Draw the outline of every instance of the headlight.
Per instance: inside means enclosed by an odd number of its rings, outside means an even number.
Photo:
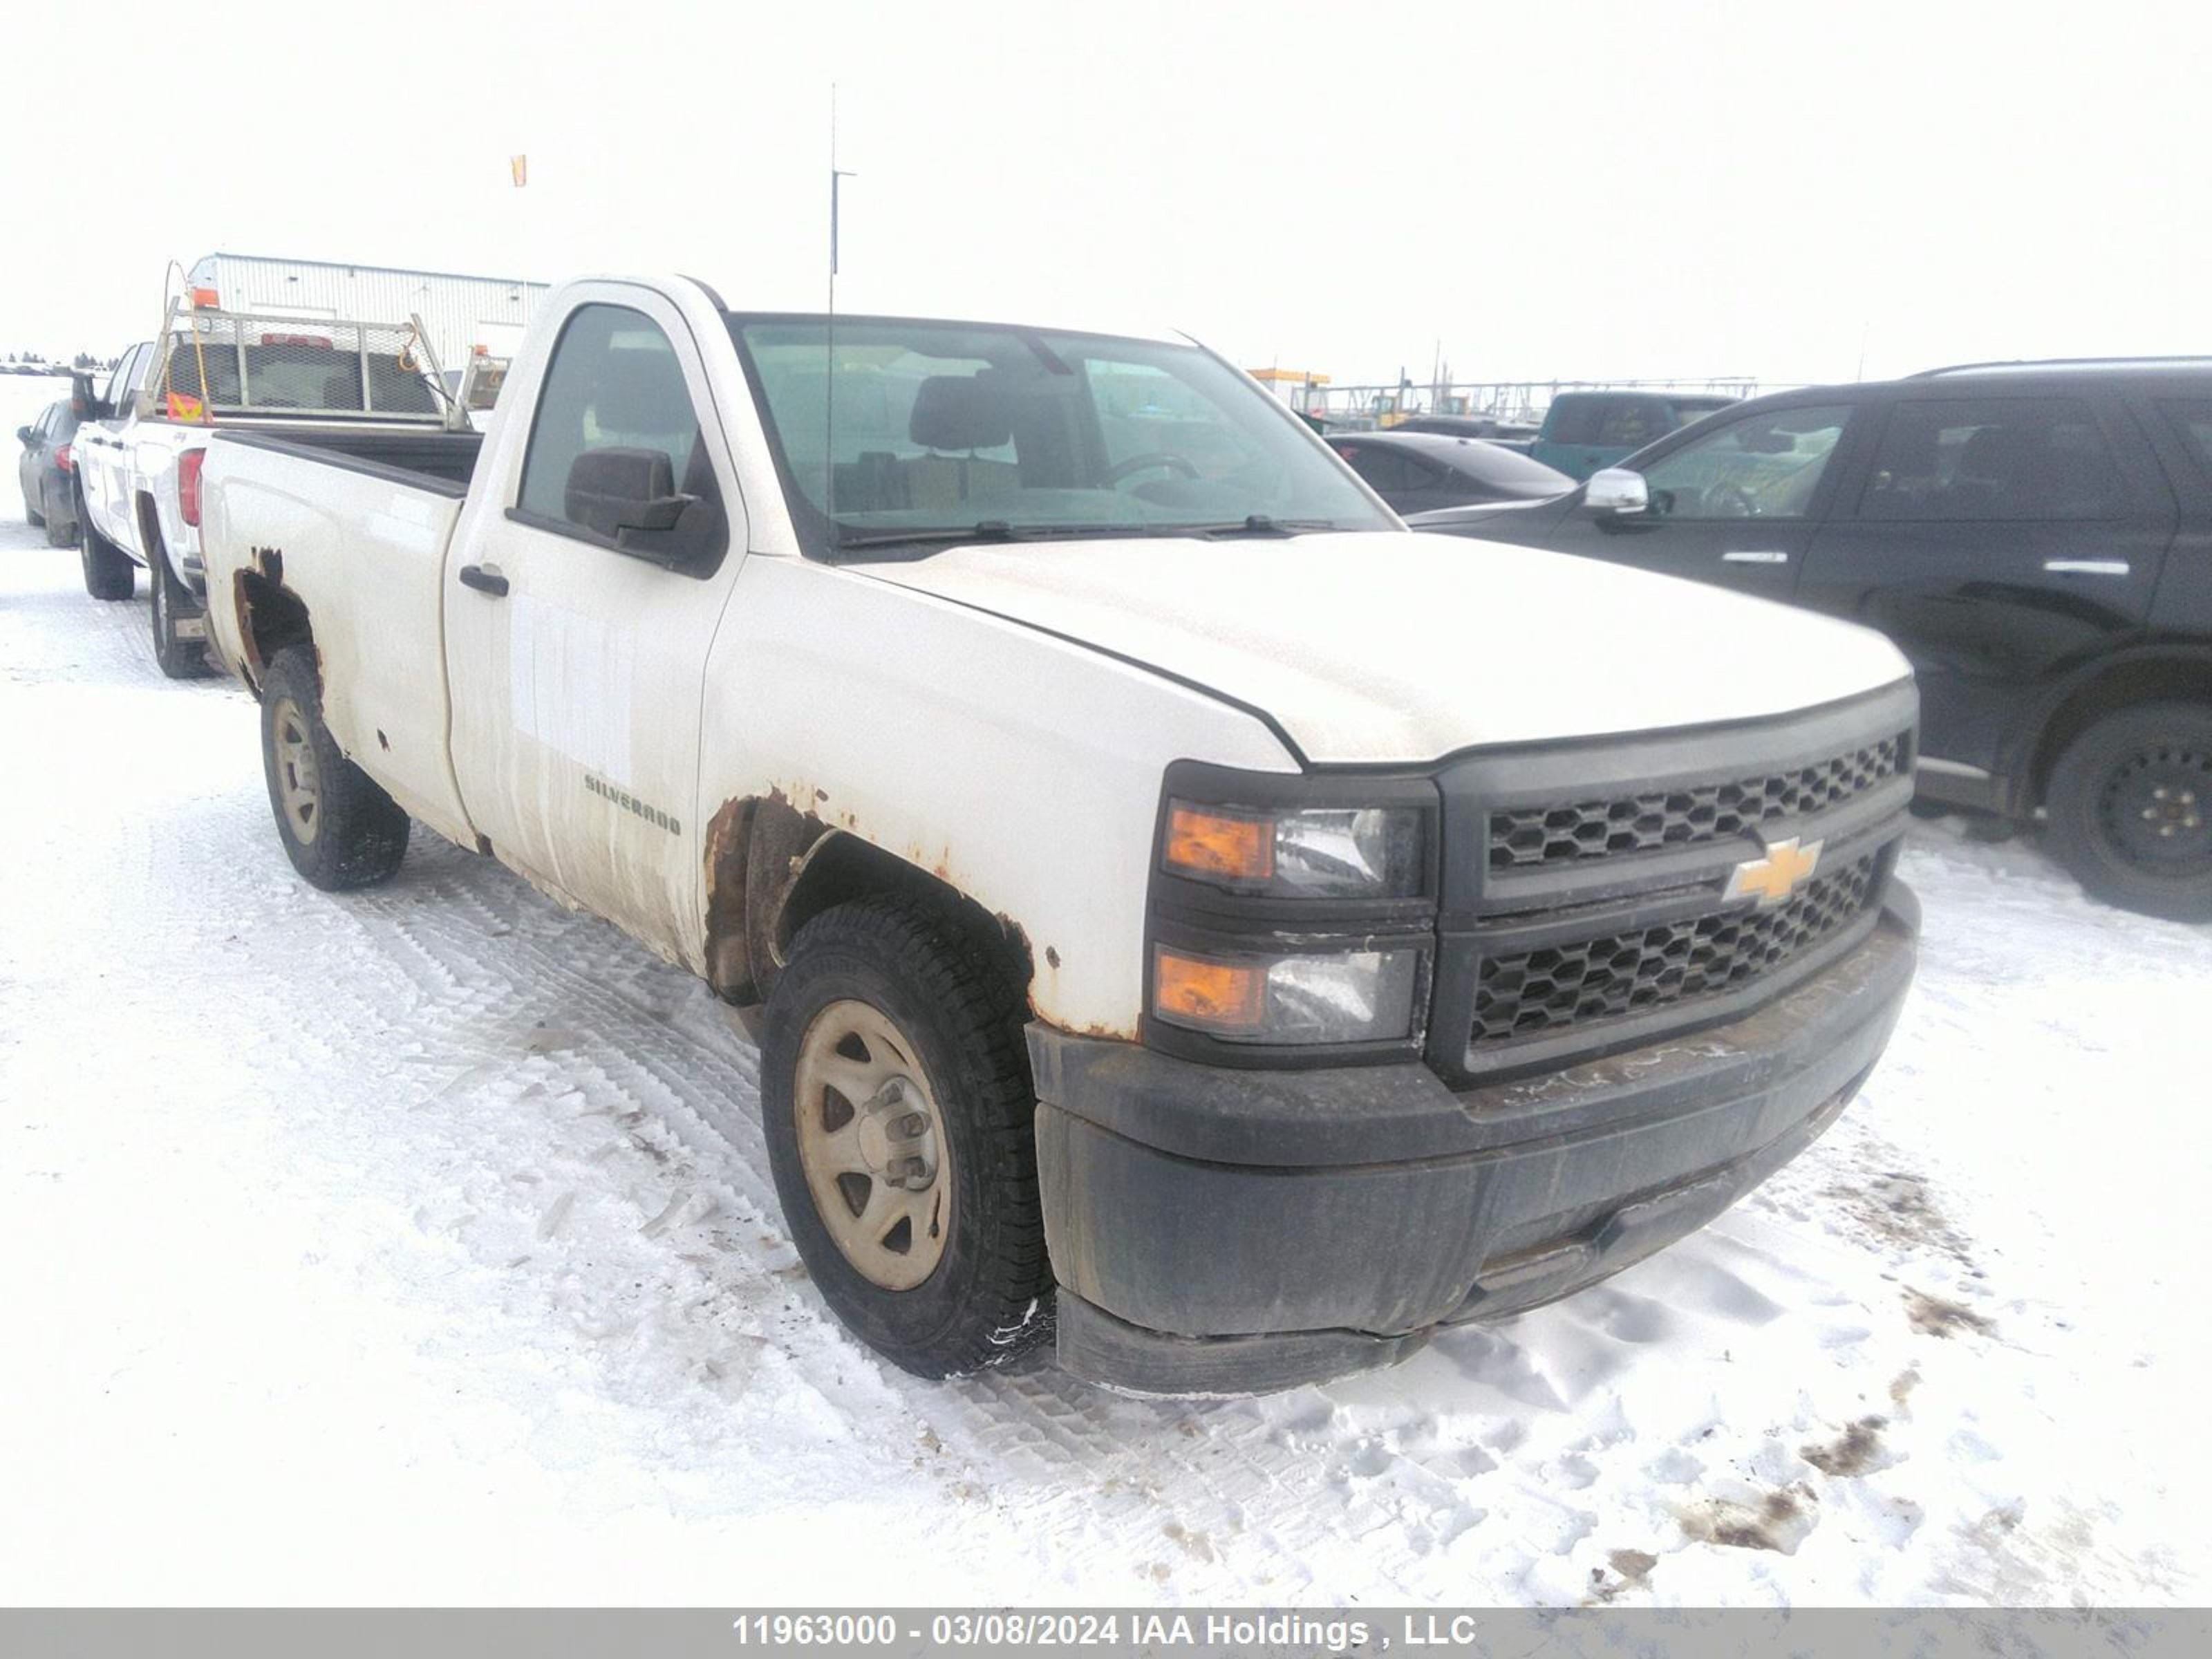
[[[1153,960],[1155,1017],[1229,1042],[1336,1044],[1404,1039],[1411,1035],[1421,953],[1410,948],[1254,957],[1217,957],[1156,945]]]
[[[1165,868],[1176,874],[1234,891],[1291,898],[1385,898],[1416,896],[1423,890],[1423,813],[1412,808],[1314,808],[1263,812],[1218,807],[1170,799],[1164,853]]]

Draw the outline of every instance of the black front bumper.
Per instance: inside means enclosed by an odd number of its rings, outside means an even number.
[[[1422,1064],[1296,1071],[1236,1071],[1188,1063],[1137,1046],[1029,1028],[1038,1092],[1037,1150],[1048,1241],[1060,1287],[1059,1358],[1077,1376],[1139,1393],[1217,1394],[1270,1391],[1395,1361],[1444,1325],[1512,1313],[1577,1291],[1705,1224],[1808,1145],[1833,1121],[1875,1064],[1893,1025],[1916,963],[1917,908],[1894,881],[1875,929],[1849,955],[1755,1011],[1723,1024],[1553,1072],[1455,1092]]]

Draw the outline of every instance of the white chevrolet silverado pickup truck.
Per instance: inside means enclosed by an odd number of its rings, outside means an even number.
[[[205,672],[199,476],[210,430],[276,432],[393,461],[417,461],[416,439],[469,423],[458,401],[446,397],[417,324],[341,321],[325,317],[223,312],[177,301],[156,338],[135,345],[119,359],[103,393],[94,393],[89,376],[77,376],[73,402],[80,423],[75,449],[83,580],[91,597],[112,602],[132,597],[135,565],[148,570],[154,655],[165,676],[186,679]]]
[[[338,890],[392,878],[415,820],[624,930],[705,981],[760,1037],[763,1127],[788,1228],[823,1297],[860,1337],[902,1367],[939,1376],[1004,1361],[1050,1340],[1074,1373],[1139,1393],[1267,1390],[1391,1361],[1440,1329],[1567,1295],[1705,1223],[1824,1131],[1875,1065],[1912,976],[1917,912],[1893,873],[1911,795],[1917,697],[1903,659],[1875,633],[1709,588],[1538,552],[1410,533],[1285,405],[1191,343],[984,323],[736,313],[694,280],[596,278],[550,298],[485,435],[451,433],[410,466],[261,434],[214,434],[204,470],[204,547],[214,650],[260,697],[268,790],[283,848],[310,883]]]

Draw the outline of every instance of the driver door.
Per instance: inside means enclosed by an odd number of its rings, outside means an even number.
[[[1855,404],[1839,404],[1771,406],[1705,429],[1638,468],[1647,482],[1650,505],[1642,514],[1607,516],[1578,507],[1552,539],[1553,547],[1781,600],[1791,599],[1815,530],[1837,495],[1840,477],[1854,465],[1860,420]]]
[[[591,286],[567,316],[538,384],[509,388],[532,416],[525,442],[505,445],[489,464],[501,470],[455,535],[444,576],[454,770],[467,813],[502,860],[672,957],[700,969],[704,828],[695,813],[706,663],[745,546],[742,510],[697,343],[678,308],[652,291],[612,283]],[[653,495],[682,506],[672,524],[641,537],[611,524],[593,495],[607,464],[658,472]]]

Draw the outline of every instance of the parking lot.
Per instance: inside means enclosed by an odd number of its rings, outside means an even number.
[[[927,1385],[882,1364],[826,1313],[778,1222],[758,1125],[755,1054],[696,981],[423,830],[392,885],[331,898],[296,878],[271,834],[251,700],[228,681],[167,682],[150,659],[146,604],[88,600],[76,557],[16,520],[0,528],[0,738],[13,808],[0,821],[0,1201],[16,1219],[0,1294],[12,1317],[0,1363],[0,1462],[14,1491],[0,1546],[17,1599],[170,1601],[1127,1601],[2161,1603],[2203,1595],[2204,1454],[2193,1366],[2208,1334],[2191,1235],[2212,1140],[2198,1028],[2212,981],[2212,928],[2157,922],[2092,903],[2027,841],[1978,842],[1954,819],[1917,826],[1902,870],[1926,908],[1926,958],[1902,1029],[1869,1089],[1822,1142],[1717,1224],[1601,1287],[1495,1328],[1458,1330],[1397,1370],[1254,1401],[1158,1403],[1112,1397],[1044,1369]]]

